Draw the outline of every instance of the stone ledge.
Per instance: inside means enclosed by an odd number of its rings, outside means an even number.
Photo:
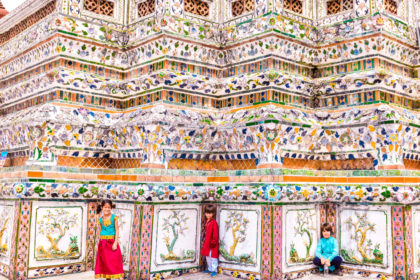
[[[194,273],[192,274],[188,274],[184,276],[173,278],[175,280],[209,280],[213,279],[224,280],[230,280],[235,278],[220,274],[215,277],[211,277],[207,274],[201,273]],[[74,279],[76,276],[78,280],[91,280],[95,279],[94,274],[91,270],[90,272],[77,273],[65,275],[54,277],[47,277],[39,278],[37,279],[60,280],[67,280]],[[352,280],[365,279],[367,278],[357,277],[352,275],[342,276],[336,276],[330,275],[326,278],[321,275],[312,274],[314,275],[309,275],[299,279],[304,280],[319,280],[324,279],[333,280]],[[6,280],[8,279],[0,275],[0,280]]]

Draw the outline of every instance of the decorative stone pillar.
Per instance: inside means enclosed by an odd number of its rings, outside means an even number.
[[[201,207],[202,214],[201,217],[201,226],[200,245],[200,249],[203,247],[205,234],[205,226],[206,222],[205,209],[206,204],[202,204]],[[201,251],[200,253],[200,261],[199,263],[200,269],[204,271],[206,268],[206,260],[205,256],[201,255]]]
[[[165,157],[162,145],[164,142],[164,136],[162,132],[162,127],[159,125],[148,125],[143,128],[143,132],[140,134],[143,139],[143,145],[144,151],[143,158],[142,167],[147,168],[165,168]]]
[[[30,138],[29,146],[30,152],[26,165],[56,165],[57,161],[54,154],[52,150],[52,136],[54,136],[54,130],[47,121],[42,124],[35,124],[26,128],[29,130]]]
[[[94,270],[95,259],[96,253],[95,255],[98,234],[97,229],[97,218],[96,211],[97,203],[95,202],[91,202],[89,203],[88,204],[88,224],[87,231],[88,233],[86,237],[87,238],[86,243],[86,269],[87,271],[92,270]]]
[[[393,274],[395,280],[403,280],[407,279],[406,277],[405,256],[406,248],[406,244],[404,240],[404,206],[392,206],[392,232],[393,252],[394,276]]]
[[[269,205],[263,205],[262,208],[262,242],[261,246],[262,250],[261,259],[261,279],[265,280],[266,279],[271,279],[271,275],[272,273],[271,269],[272,265],[271,258],[271,249],[273,244],[272,235],[272,219],[273,207]]]
[[[406,128],[401,124],[397,124],[390,125],[384,125],[377,127],[369,126],[369,130],[376,130],[374,134],[375,134],[373,141],[376,141],[377,158],[375,163],[376,169],[404,169],[403,156],[402,150],[403,140],[403,132]],[[391,112],[387,114],[393,114],[392,110]]]
[[[142,205],[143,210],[142,217],[143,217],[141,227],[141,239],[139,257],[139,270],[138,275],[136,279],[149,279],[150,275],[150,259],[151,251],[152,233],[153,211],[153,205]]]
[[[259,127],[256,135],[257,139],[259,138],[260,143],[258,146],[258,168],[282,168],[283,164],[283,160],[281,156],[280,147],[278,143],[280,141],[280,137],[278,134],[279,130],[274,123],[270,123],[266,125]]]
[[[132,227],[131,244],[131,248],[130,263],[128,279],[133,280],[138,279],[138,272],[140,256],[139,254],[140,252],[140,240],[141,242],[140,233],[141,235],[140,230],[142,227],[142,207],[140,204],[136,204],[135,207],[134,211],[134,215]]]
[[[415,247],[410,245],[413,241],[413,212],[412,207],[409,205],[404,207],[404,220],[403,218],[404,224],[404,237],[406,248],[406,261],[407,269],[406,276],[407,274],[407,279],[415,279],[414,270],[414,261]]]
[[[15,268],[14,279],[19,280],[26,280],[28,276],[28,259],[30,241],[29,237],[30,233],[30,226],[32,206],[32,201],[21,201],[20,204],[19,217],[17,234],[16,251]]]
[[[272,3],[273,1],[273,6],[272,10],[276,13],[280,14],[283,8],[283,0],[273,0]]]
[[[333,228],[333,236],[337,238],[337,205],[333,203],[328,203],[320,205],[320,212],[321,224],[326,223],[330,223]]]
[[[273,226],[272,230],[273,236],[272,250],[273,254],[273,261],[272,265],[273,267],[271,272],[272,276],[272,279],[282,279],[282,206],[275,205],[277,206],[273,206],[272,215]]]
[[[377,169],[381,170],[386,169],[405,169],[402,152],[400,148],[398,151],[391,151],[390,152],[389,147],[383,147],[379,149],[378,148],[377,158],[375,164],[377,163],[376,168]]]
[[[11,280],[15,279],[15,263],[17,252],[17,248],[15,242],[18,232],[19,218],[20,212],[20,203],[17,199],[16,201],[3,201],[0,205],[2,209],[3,214],[7,213],[7,217],[3,217],[1,222],[2,226],[2,240],[0,240],[2,242],[2,246],[6,246],[5,254],[2,257],[0,261],[0,274]],[[6,232],[11,225],[11,235],[6,239],[4,237],[6,229]],[[7,250],[11,251],[10,252],[8,260],[4,257],[7,256]],[[7,239],[11,243],[7,244]],[[4,240],[6,243],[3,244]]]

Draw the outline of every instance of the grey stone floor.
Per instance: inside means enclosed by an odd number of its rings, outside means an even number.
[[[87,272],[83,273],[78,273],[62,276],[50,277],[40,278],[38,279],[51,280],[91,280],[95,279],[93,272]],[[187,275],[173,279],[180,280],[209,280],[213,279],[218,280],[229,280],[236,279],[231,277],[223,275],[218,275],[215,277],[211,277],[207,274],[201,273],[197,273],[193,274]],[[325,279],[332,280],[360,280],[365,278],[358,278],[354,276],[341,276],[343,277],[335,276],[329,276],[327,279],[319,275],[311,275],[300,279],[303,280],[327,280]],[[0,280],[6,280],[6,278],[0,276]]]

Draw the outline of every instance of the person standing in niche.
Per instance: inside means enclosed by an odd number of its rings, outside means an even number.
[[[205,205],[205,211],[204,209],[206,221],[205,228],[205,236],[203,246],[201,251],[201,255],[206,256],[207,268],[204,272],[209,273],[213,277],[217,275],[217,271],[219,254],[219,233],[218,224],[215,219],[216,213],[216,206],[212,204]]]
[[[100,202],[97,207],[97,212],[98,216],[102,211],[102,217],[98,219],[98,223],[100,234],[100,242],[99,240],[95,269],[95,278],[116,279],[124,279],[123,264],[121,250],[119,244],[118,245],[119,231],[118,216],[112,214],[112,209],[115,208],[115,204],[110,200],[105,200]]]
[[[340,268],[342,262],[342,258],[338,254],[338,243],[336,239],[331,236],[332,232],[332,226],[328,223],[324,223],[321,227],[321,233],[322,237],[318,243],[315,254],[315,257],[313,261],[314,264],[319,267],[319,270],[324,273],[325,276],[329,272],[333,272],[339,275],[342,275]]]

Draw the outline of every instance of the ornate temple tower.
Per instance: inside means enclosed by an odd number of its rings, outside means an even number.
[[[315,272],[311,262],[322,223],[331,222],[344,260],[345,273],[383,279],[420,279],[420,200],[419,39],[420,1],[414,0],[28,0],[7,15],[0,2],[0,212],[4,219],[0,223],[0,273],[11,279],[28,279],[92,270],[98,237],[95,208],[98,200],[108,198],[116,201],[121,223],[121,243],[127,279],[152,279],[169,278],[201,270],[204,261],[199,254],[203,231],[202,207],[207,203],[217,203],[221,242],[219,272],[244,279],[294,279]]]

